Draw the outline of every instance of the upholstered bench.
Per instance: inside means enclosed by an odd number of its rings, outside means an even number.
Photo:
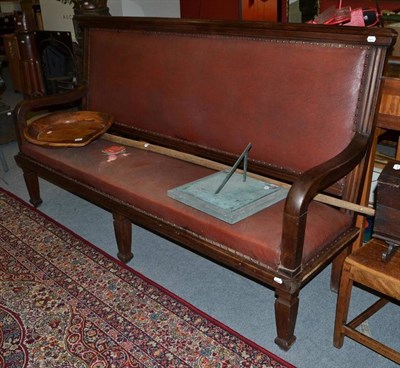
[[[84,85],[70,92],[23,101],[15,110],[20,150],[15,159],[23,171],[31,201],[37,207],[40,203],[39,176],[112,212],[119,258],[126,263],[131,259],[131,223],[147,228],[219,263],[273,288],[277,297],[275,306],[277,330],[276,344],[288,350],[295,340],[294,331],[301,287],[336,258],[334,270],[340,269],[341,261],[358,234],[353,211],[315,200],[317,195],[330,195],[344,202],[357,203],[364,176],[364,158],[368,150],[386,51],[396,34],[388,29],[370,29],[271,24],[254,22],[192,21],[119,17],[82,17],[79,22],[84,36]],[[253,143],[248,159],[248,173],[280,182],[291,188],[286,198],[234,224],[228,223],[170,197],[167,191],[219,171],[203,161],[231,167],[248,143]],[[105,112],[116,118],[106,135],[80,147],[46,147],[26,140],[26,126],[30,111],[66,105],[75,101],[81,102],[83,110]],[[126,150],[112,158],[103,152],[117,142]]]

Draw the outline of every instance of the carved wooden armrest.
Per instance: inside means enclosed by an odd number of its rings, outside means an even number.
[[[283,228],[281,248],[281,262],[280,269],[287,274],[291,275],[297,272],[301,266],[308,207],[310,203],[317,194],[330,186],[349,173],[360,161],[364,155],[367,149],[369,141],[368,137],[358,133],[356,133],[349,145],[340,153],[329,160],[319,165],[308,170],[299,176],[292,186],[288,194],[285,205],[283,221]]]
[[[54,107],[74,102],[80,100],[86,96],[87,90],[85,86],[81,85],[72,90],[65,92],[47,96],[42,96],[33,98],[25,99],[18,103],[14,110],[14,120],[16,124],[18,132],[18,136],[17,136],[19,144],[20,144],[23,138],[23,131],[27,125],[28,117],[28,112],[36,111],[50,107]]]
[[[53,106],[56,106],[71,103],[79,100],[85,97],[87,91],[85,85],[81,85],[72,90],[65,92],[46,96],[42,96],[33,98],[25,99],[18,104],[17,105],[14,110],[15,118],[18,124],[19,128],[24,128],[26,124],[26,117],[28,112],[35,111]]]

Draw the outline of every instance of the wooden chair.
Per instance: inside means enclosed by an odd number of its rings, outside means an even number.
[[[375,164],[377,147],[380,136],[388,130],[400,132],[400,78],[389,77],[385,77],[382,79],[381,90],[381,98],[378,111],[376,115],[376,125],[372,141],[371,150],[368,159],[366,179],[362,190],[361,205],[366,208],[369,206],[372,177]],[[361,229],[359,237],[355,243],[353,249],[357,249],[362,245],[366,219],[364,215],[359,215],[357,219],[357,226]],[[397,145],[395,159],[400,161],[400,138],[399,136]],[[387,65],[397,66],[400,65],[400,58],[390,58],[391,62]]]
[[[377,117],[377,127],[382,128],[388,130],[393,130],[400,131],[400,78],[395,78],[387,77],[383,79],[382,88],[382,96]],[[396,153],[396,159],[399,160],[400,158],[400,151],[399,146]]]
[[[399,364],[400,364],[400,353],[378,341],[356,330],[359,325],[378,311],[392,299],[400,300],[400,252],[396,252],[388,262],[382,261],[382,254],[387,248],[383,240],[373,239],[364,246],[358,249],[346,258],[343,269],[338,298],[335,323],[334,338],[334,346],[338,348],[342,348],[344,341],[344,337],[347,336]],[[347,322],[351,294],[353,283],[358,283],[371,289],[382,295],[380,299],[367,309],[351,321]]]

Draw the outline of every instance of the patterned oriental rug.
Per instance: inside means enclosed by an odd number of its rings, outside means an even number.
[[[260,367],[288,368],[292,365],[246,339],[110,256],[14,196],[0,189],[0,367],[14,368],[21,367],[93,368],[158,367]]]

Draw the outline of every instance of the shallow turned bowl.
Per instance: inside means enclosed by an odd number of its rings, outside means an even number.
[[[107,113],[91,111],[76,111],[70,112],[51,113],[36,120],[24,129],[24,137],[30,142],[38,145],[50,147],[77,147],[86,145],[107,131],[114,121],[114,117]]]

